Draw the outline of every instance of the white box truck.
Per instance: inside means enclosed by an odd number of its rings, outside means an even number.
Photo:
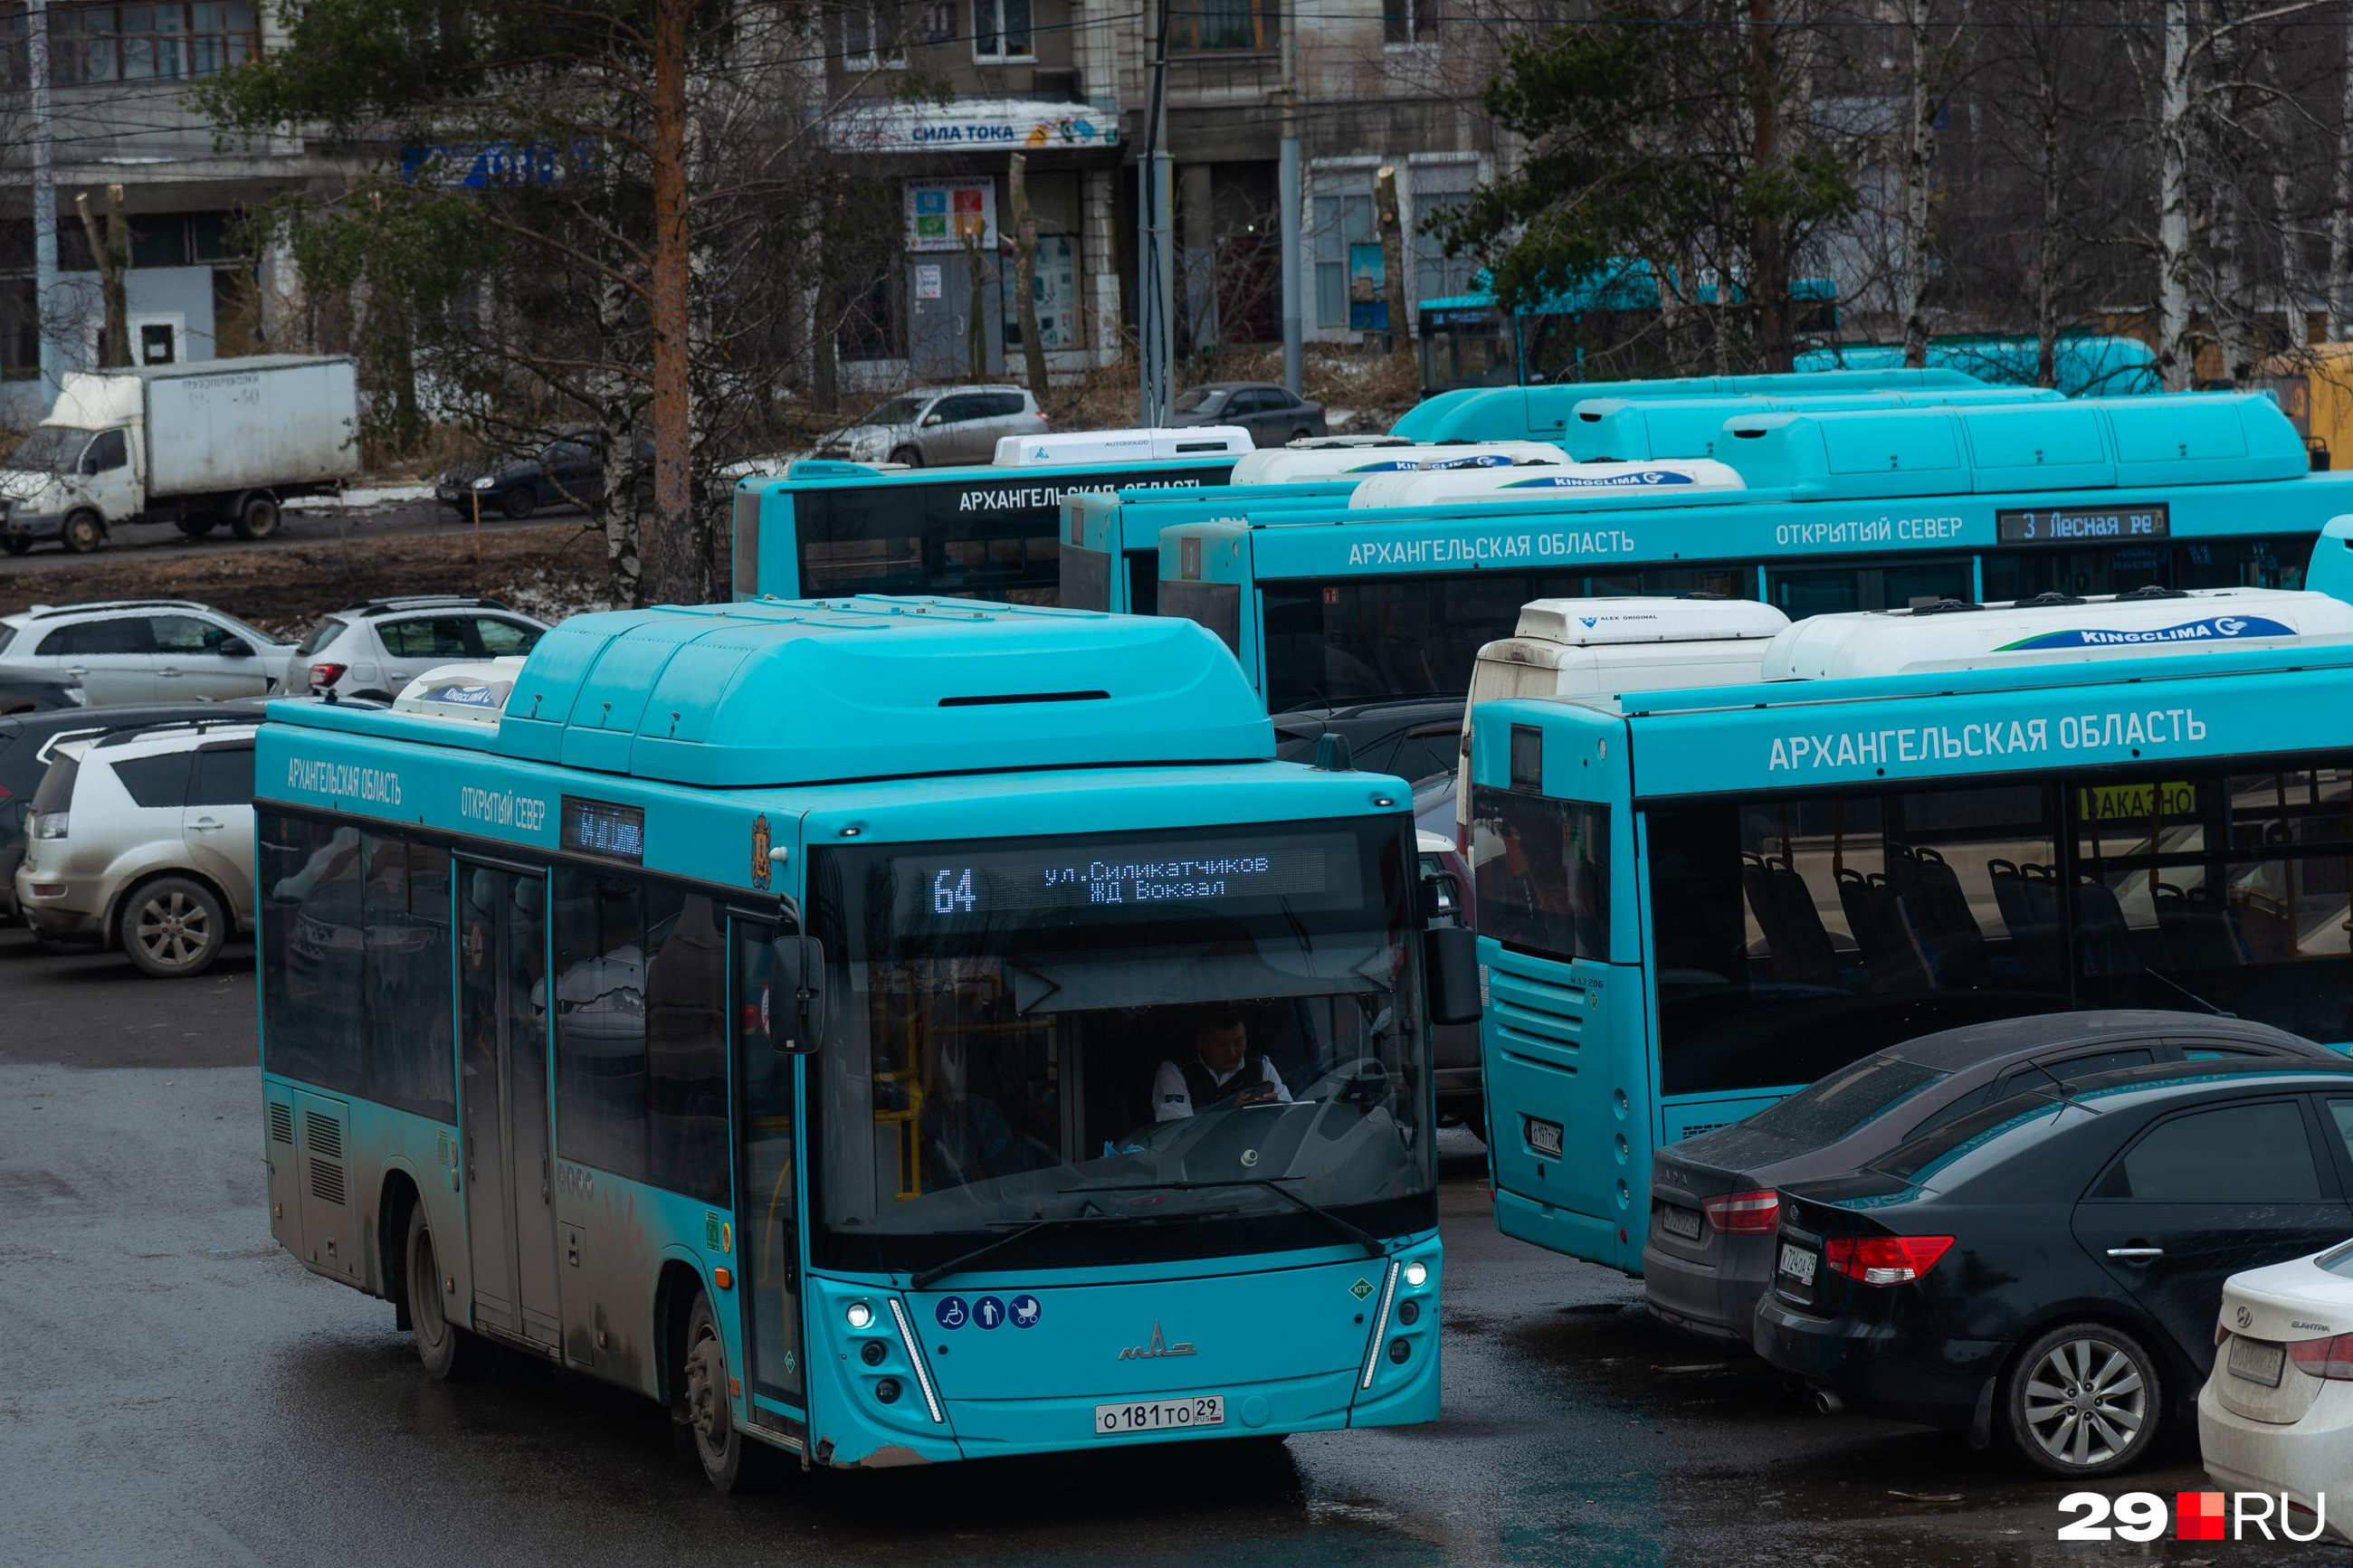
[[[278,530],[284,498],[333,488],[358,471],[358,399],[353,362],[346,357],[267,355],[65,374],[54,410],[0,464],[0,546],[21,555],[37,542],[53,538],[76,553],[96,549],[119,525],[174,523],[191,537],[200,537],[225,521],[241,539],[262,539]]]

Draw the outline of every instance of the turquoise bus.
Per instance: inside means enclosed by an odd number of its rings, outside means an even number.
[[[1506,310],[1484,287],[1483,274],[1470,294],[1422,300],[1416,310],[1422,393],[1427,397],[1461,389],[1577,381],[1597,374],[1619,377],[1667,364],[1658,287],[1648,262],[1630,259],[1610,263],[1535,306]],[[1791,333],[1801,340],[1819,340],[1835,333],[1840,324],[1835,284],[1828,279],[1800,279],[1790,281]],[[1715,284],[1702,284],[1697,302],[1712,307],[1719,295]]]
[[[1716,395],[1663,398],[1593,398],[1577,403],[1561,443],[1570,458],[1581,461],[1715,458],[1728,442],[1726,422],[1739,415],[1776,412],[1847,412],[1893,408],[2000,405],[2058,402],[2062,395],[2042,388],[1972,387],[1795,395]]]
[[[1986,384],[1960,370],[1898,368],[1564,383],[1556,385],[1470,388],[1427,397],[1393,425],[1390,435],[1420,443],[1535,440],[1564,444],[1577,405],[1589,399],[1726,395],[1800,395],[1846,392],[1983,389]]]
[[[1237,454],[1221,452],[1194,457],[884,469],[850,462],[816,460],[795,463],[782,478],[749,478],[738,482],[732,501],[732,594],[735,600],[860,595],[939,595],[1039,604],[1054,604],[1059,582],[1061,503],[1069,494],[1122,489],[1193,489],[1227,482]]]
[[[1438,1414],[1440,1276],[1429,1027],[1478,1012],[1473,949],[1421,879],[1404,785],[1386,776],[1271,762],[1271,726],[1215,639],[1174,620],[870,597],[592,614],[559,625],[523,659],[429,671],[386,710],[280,703],[258,739],[260,1050],[272,1234],[310,1270],[390,1301],[431,1376],[462,1378],[496,1345],[646,1394],[723,1490],[766,1447],[839,1468],[1427,1421]]]
[[[2315,594],[2142,592],[2112,602],[1831,617],[1781,634],[1815,639],[1831,676],[1587,700],[1499,700],[1472,710],[1471,861],[1490,1002],[1482,1030],[1495,1218],[1507,1235],[1634,1274],[1642,1268],[1654,1149],[1743,1117],[1864,1054],[1919,1034],[1986,1019],[2080,1007],[2147,1007],[2243,1016],[2327,1042],[2353,1041],[2353,611]]]
[[[2323,523],[2353,507],[2346,475],[2310,472],[2303,441],[2269,399],[2249,395],[2190,395],[2002,406],[1739,416],[1720,458],[1746,479],[1746,489],[1495,497],[1430,508],[1295,510],[1258,518],[1206,520],[1161,530],[1159,613],[1197,619],[1221,636],[1274,712],[1466,689],[1478,647],[1512,631],[1521,605],[1535,598],[1703,593],[1768,602],[1792,617],[1946,600],[1967,602],[2158,587],[2296,586]]]
[[[2115,396],[2156,394],[2162,390],[2152,347],[2138,339],[2086,332],[2062,333],[2053,344],[2053,387],[2067,396]],[[1929,367],[1958,370],[1989,383],[2030,388],[2037,384],[2039,343],[2031,335],[1965,335],[1931,338],[1926,353]],[[1792,367],[1800,372],[1876,370],[1902,367],[1905,352],[1901,345],[1848,344],[1832,343],[1797,353]]]

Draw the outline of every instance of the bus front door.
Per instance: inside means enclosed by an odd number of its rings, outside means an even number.
[[[747,1405],[754,1424],[806,1442],[807,1400],[798,1291],[800,1259],[799,1164],[797,1151],[798,1058],[779,1050],[772,1028],[788,1026],[786,1011],[768,990],[776,925],[737,914],[732,921],[734,1041],[740,1125],[737,1208],[742,1234],[744,1341],[749,1373]]]
[[[548,1047],[543,1003],[546,958],[544,875],[460,861],[461,909],[459,930],[460,1116],[475,1325],[552,1348],[560,1338],[549,1111]]]

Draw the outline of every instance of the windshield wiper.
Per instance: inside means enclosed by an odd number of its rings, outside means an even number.
[[[1083,1214],[1038,1218],[962,1255],[914,1273],[911,1278],[910,1289],[919,1290],[1032,1235],[1045,1229],[1105,1217],[1099,1209],[1093,1216]]]
[[[1281,1185],[1277,1178],[1240,1178],[1211,1181],[1187,1181],[1090,1185],[1059,1190],[1062,1195],[1082,1193],[1136,1191],[1193,1191],[1254,1187],[1262,1188],[1329,1224],[1374,1257],[1386,1256],[1386,1247],[1373,1235],[1337,1214]]]

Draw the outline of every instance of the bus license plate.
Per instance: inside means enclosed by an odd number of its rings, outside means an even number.
[[[1098,1435],[1120,1435],[1137,1432],[1169,1431],[1223,1425],[1224,1416],[1223,1396],[1212,1395],[1178,1400],[1140,1402],[1096,1405],[1093,1422]]]
[[[1690,1240],[1697,1240],[1703,1231],[1700,1212],[1669,1203],[1660,1205],[1662,1229],[1669,1235]]]
[[[1541,1157],[1558,1158],[1564,1148],[1564,1129],[1563,1124],[1530,1116],[1524,1116],[1526,1142],[1533,1152]]]
[[[1781,1276],[1800,1287],[1810,1289],[1814,1282],[1819,1260],[1815,1253],[1795,1245],[1785,1243],[1781,1246],[1778,1260],[1778,1270]]]
[[[2233,1338],[2228,1353],[2227,1369],[2235,1377],[2276,1389],[2283,1380],[2285,1353],[2283,1345],[2243,1338]]]

